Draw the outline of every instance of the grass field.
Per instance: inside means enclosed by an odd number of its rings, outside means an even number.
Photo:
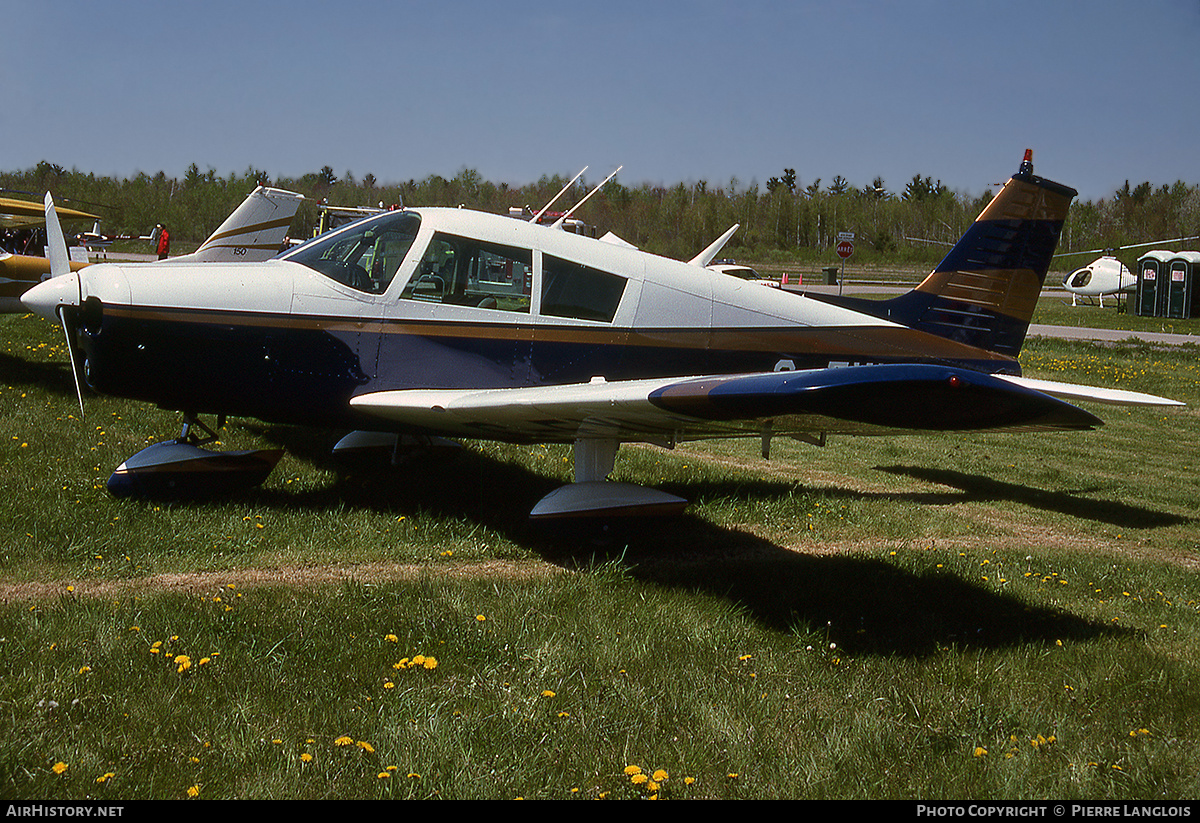
[[[1191,799],[1200,794],[1200,527],[1197,523],[1200,383],[1197,350],[1031,340],[1022,358],[1029,375],[1153,391],[1187,401],[1187,409],[1095,409],[1108,425],[1088,433],[833,439],[825,449],[777,439],[768,463],[753,442],[697,443],[673,451],[623,446],[614,477],[670,490],[693,501],[684,517],[623,532],[546,533],[526,521],[532,503],[570,477],[569,449],[476,443],[396,467],[339,468],[329,460],[330,434],[232,420],[222,437],[226,446],[285,445],[289,453],[261,490],[206,503],[168,504],[112,499],[103,486],[114,466],[149,442],[176,436],[177,414],[93,395],[81,420],[59,330],[35,317],[0,318],[0,523],[0,796],[7,798],[1035,798]]]

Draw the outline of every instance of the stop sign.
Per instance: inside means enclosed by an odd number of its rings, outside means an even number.
[[[853,254],[854,248],[853,243],[848,240],[843,240],[837,244],[836,251],[839,257],[843,259],[849,258]]]

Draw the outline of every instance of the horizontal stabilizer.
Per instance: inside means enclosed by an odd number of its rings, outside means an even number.
[[[1005,375],[996,375],[1002,380],[1056,397],[1068,400],[1085,400],[1114,405],[1159,406],[1186,406],[1186,403],[1159,396],[1125,390],[1080,385]]]

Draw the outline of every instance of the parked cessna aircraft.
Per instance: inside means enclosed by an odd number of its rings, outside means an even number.
[[[607,481],[621,442],[646,442],[667,446],[690,439],[742,436],[760,439],[766,457],[772,437],[787,436],[823,443],[827,434],[893,434],[926,431],[1035,431],[1092,429],[1102,421],[1053,395],[1119,403],[1174,403],[1149,395],[1024,379],[1017,358],[1074,189],[1035,176],[1029,152],[1017,172],[938,267],[914,291],[890,300],[808,296],[765,288],[703,268],[716,252],[710,248],[689,264],[530,222],[462,209],[420,208],[387,212],[330,232],[265,263],[158,267],[103,264],[53,278],[24,295],[26,306],[65,327],[77,376],[98,392],[151,402],[184,412],[184,436],[131,457],[109,480],[113,492],[153,492],[203,478],[227,487],[230,475],[266,477],[273,455],[210,453],[195,432],[201,414],[249,416],[272,422],[359,430],[352,442],[377,433],[574,444],[574,482],[547,495],[530,513],[534,518],[679,512],[687,501],[652,489]]]
[[[195,252],[158,262],[171,264],[204,262],[265,261],[279,252],[303,195],[284,190],[258,186]],[[51,267],[49,258],[11,254],[0,254],[0,312],[22,312],[27,310],[19,299],[25,291],[50,276]],[[89,264],[85,254],[82,259],[71,258],[70,268],[75,271]],[[45,207],[41,206],[39,222],[50,222]],[[69,216],[95,217],[80,212]],[[73,251],[83,251],[77,247]]]
[[[1184,242],[1200,238],[1196,236],[1129,245],[1110,249],[1098,249],[1072,254],[1093,254],[1103,252],[1103,256],[1080,268],[1074,270],[1063,277],[1063,287],[1072,293],[1072,306],[1077,305],[1078,297],[1097,298],[1102,309],[1104,296],[1118,296],[1122,293],[1135,291],[1137,284],[1137,277],[1119,260],[1112,253],[1128,249],[1165,245]]]

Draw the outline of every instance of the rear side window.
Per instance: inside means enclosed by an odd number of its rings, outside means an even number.
[[[540,314],[550,316],[607,322],[613,320],[626,284],[626,278],[548,255],[544,255]]]

